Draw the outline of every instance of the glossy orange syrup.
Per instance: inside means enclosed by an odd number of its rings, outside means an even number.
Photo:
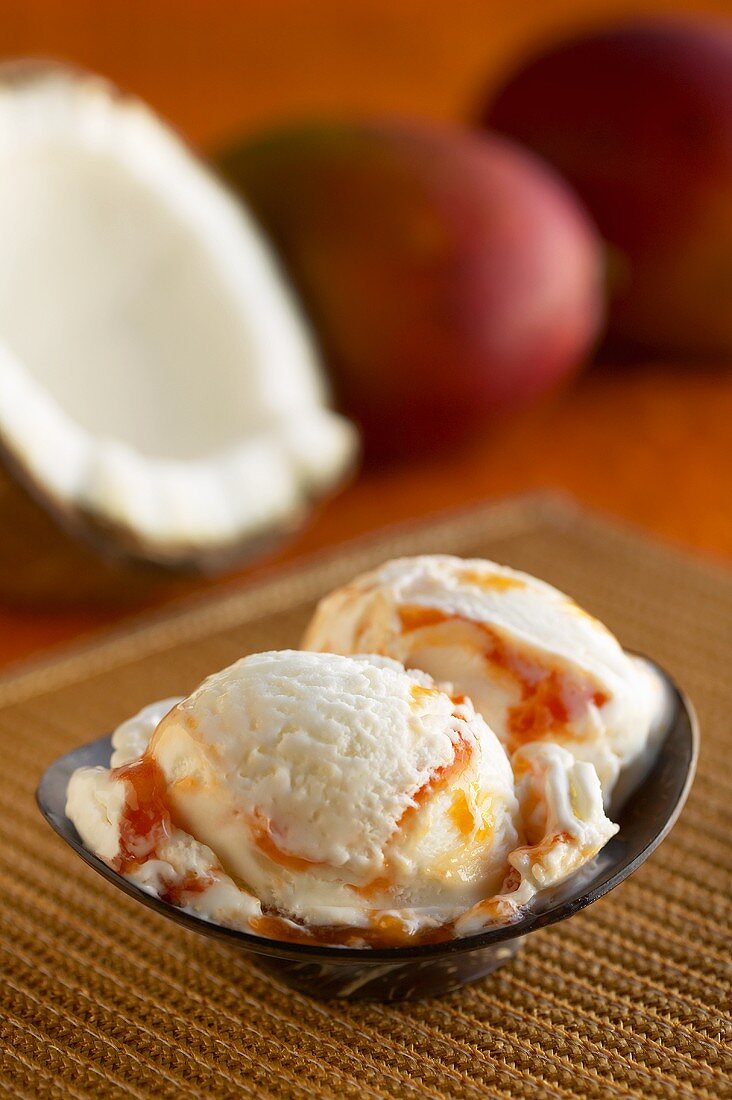
[[[193,895],[201,894],[215,882],[215,876],[199,874],[192,872],[187,872],[179,882],[166,884],[160,894],[161,899],[173,905],[180,907],[185,906]]]
[[[384,913],[374,910],[370,915],[371,924],[363,928],[333,925],[309,927],[294,923],[277,913],[269,913],[257,918],[251,918],[249,922],[251,928],[256,934],[283,941],[318,946],[366,947],[380,948],[414,946],[423,944],[444,942],[454,937],[454,923],[447,923],[436,928],[423,929],[410,933],[401,920],[388,913]]]
[[[416,605],[404,605],[397,610],[403,631],[410,632],[436,625],[440,625],[452,620],[459,621],[459,617],[447,614],[439,609]]]
[[[424,703],[428,703],[432,699],[439,694],[438,689],[414,683],[410,690],[413,707],[418,708]]]
[[[533,860],[539,861],[545,856],[559,843],[572,844],[574,839],[571,834],[565,831],[560,831],[543,838],[540,843],[523,846],[515,850],[516,855],[522,854],[526,852],[530,852]]]
[[[469,804],[467,795],[463,789],[459,789],[454,793],[449,812],[450,818],[461,835],[466,838],[472,835],[475,828],[475,820],[473,812]]]
[[[460,570],[459,577],[462,584],[471,584],[484,590],[503,591],[514,589],[522,589],[526,587],[526,582],[517,577],[491,572],[484,572],[479,569],[473,569],[466,567]]]
[[[171,817],[166,797],[166,783],[161,769],[153,756],[146,752],[141,758],[112,770],[111,778],[124,781],[126,788],[126,798],[120,825],[120,853],[113,863],[113,869],[125,875],[142,863],[155,856],[159,844],[169,836],[171,831]]]
[[[258,849],[274,863],[284,868],[301,872],[311,870],[315,867],[328,866],[327,862],[313,860],[288,852],[279,845],[274,837],[269,820],[258,814],[252,819],[250,828],[254,842]]]
[[[171,835],[173,825],[171,811],[167,801],[165,778],[155,758],[147,752],[137,760],[112,770],[112,778],[125,781],[126,799],[120,823],[120,853],[110,866],[119,873],[126,875],[148,860],[157,858],[159,845]],[[159,896],[170,904],[184,906],[191,895],[203,893],[214,881],[214,875],[187,872],[181,880],[164,884]]]
[[[601,708],[610,698],[597,689],[590,680],[571,676],[565,671],[533,655],[524,655],[511,648],[496,630],[486,624],[478,623],[457,614],[444,612],[439,609],[414,605],[406,605],[398,611],[403,632],[409,633],[452,622],[465,624],[480,632],[484,639],[482,650],[485,660],[509,677],[518,685],[521,695],[520,702],[508,708],[507,723],[511,739],[511,750],[526,742],[551,736],[566,727],[578,707],[592,703]]]

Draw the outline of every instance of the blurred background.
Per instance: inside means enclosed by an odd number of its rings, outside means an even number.
[[[10,456],[0,491],[0,552],[5,572],[0,618],[0,663],[7,665],[160,604],[220,585],[247,583],[282,565],[389,524],[520,492],[552,488],[686,548],[728,561],[732,553],[732,55],[729,3],[630,4],[622,2],[429,0],[272,0],[268,5],[220,0],[6,0],[0,25],[0,59],[56,59],[98,73],[145,102],[227,178],[251,207],[308,322],[338,405],[362,430],[361,458],[342,465],[311,511],[270,542],[199,577],[178,569],[141,589],[120,569],[119,584],[92,598],[75,598],[73,579],[109,542],[89,551],[87,534],[35,491],[29,495],[50,523],[15,498],[29,489]],[[13,591],[14,561],[28,557],[48,534],[46,581]],[[640,15],[682,28],[613,36],[616,27]],[[578,34],[600,35],[600,44],[561,52]],[[64,543],[55,548],[52,525],[64,528]],[[85,546],[78,565],[72,553],[76,540]]]

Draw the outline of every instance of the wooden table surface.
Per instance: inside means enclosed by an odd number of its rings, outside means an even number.
[[[287,117],[320,115],[416,114],[455,119],[465,118],[477,96],[536,41],[639,9],[689,10],[692,4],[633,4],[612,0],[345,0],[271,0],[266,4],[220,0],[5,0],[0,27],[0,55],[60,57],[105,73],[122,86],[144,97],[204,152],[232,136]],[[457,453],[365,474],[319,511],[299,537],[275,558],[239,574],[243,581],[278,564],[392,522],[483,499],[540,487],[562,488],[589,505],[627,519],[660,536],[725,559],[732,559],[732,364],[636,364],[594,366],[558,394],[492,429]],[[0,665],[9,663],[119,620],[124,613],[0,609]],[[730,12],[728,0],[692,6],[698,10]]]

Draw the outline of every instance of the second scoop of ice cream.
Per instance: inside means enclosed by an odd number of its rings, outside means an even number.
[[[419,668],[469,696],[511,755],[521,746],[537,740],[563,745],[577,758],[595,766],[607,801],[622,769],[638,760],[646,749],[654,718],[662,707],[660,686],[644,664],[626,654],[610,631],[557,589],[531,576],[485,560],[435,555],[392,560],[333,592],[320,603],[303,641],[304,648],[342,653],[366,651],[386,654],[410,668]]]

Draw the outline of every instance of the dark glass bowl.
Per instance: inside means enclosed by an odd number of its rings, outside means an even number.
[[[664,728],[658,736],[658,753],[650,770],[613,819],[619,823],[619,831],[588,866],[536,899],[517,922],[444,943],[394,948],[345,948],[286,943],[223,927],[188,913],[147,893],[115,872],[84,847],[75,828],[65,814],[66,791],[70,775],[78,766],[109,765],[112,749],[109,735],[66,754],[46,770],[37,789],[38,806],[54,830],[91,866],[115,886],[163,916],[201,934],[223,940],[245,952],[257,966],[306,994],[321,998],[367,999],[387,1001],[440,995],[482,977],[514,957],[527,934],[572,916],[616,887],[649,857],[677,820],[691,787],[698,753],[698,728],[692,705],[660,667],[652,665],[667,686],[669,704]]]

